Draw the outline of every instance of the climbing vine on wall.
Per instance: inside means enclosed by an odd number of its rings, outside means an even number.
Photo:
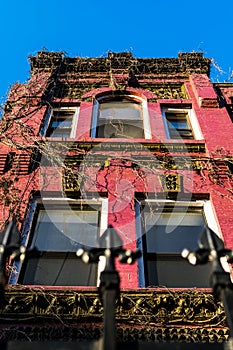
[[[72,146],[67,142],[56,142],[56,146],[51,147],[51,143],[40,137],[38,125],[43,122],[46,111],[56,100],[56,107],[60,106],[66,101],[81,102],[94,97],[87,92],[104,88],[110,88],[117,92],[128,88],[141,89],[154,93],[154,100],[161,98],[183,99],[188,98],[183,83],[176,83],[170,79],[174,73],[179,78],[185,79],[191,72],[209,74],[209,60],[203,58],[201,53],[180,54],[178,59],[171,59],[168,67],[166,59],[135,59],[130,52],[116,54],[109,51],[107,57],[89,59],[66,57],[63,52],[53,53],[42,51],[36,56],[30,57],[31,69],[31,78],[28,84],[15,84],[11,90],[9,97],[5,105],[5,115],[1,121],[0,139],[8,153],[13,151],[17,153],[13,167],[3,174],[1,185],[2,193],[1,198],[3,206],[10,208],[9,213],[5,217],[5,221],[17,212],[28,194],[25,190],[20,189],[20,175],[28,175],[26,187],[31,191],[37,190],[36,185],[41,158],[47,161],[47,165],[53,167],[63,175],[64,183],[67,190],[74,191],[85,183],[87,176],[83,167],[88,166],[82,160],[82,173],[79,166],[72,166],[73,159],[79,159],[83,160],[90,151],[90,144],[85,147],[80,148],[76,146],[75,157],[69,159]],[[190,157],[174,156],[175,149],[150,149],[143,160],[143,149],[141,155],[137,154],[136,159],[132,159],[132,152],[129,152],[132,164],[137,164],[137,168],[149,170],[158,175],[158,168],[169,170],[168,177],[179,178],[178,170],[190,169],[198,173],[202,180],[203,187],[209,180],[221,190],[222,187],[232,195],[232,157],[226,152],[217,150],[211,157],[202,156],[196,149],[198,155]],[[118,152],[110,151],[109,154],[106,149],[97,154],[92,153],[95,160],[100,156],[100,168],[105,164],[106,158],[119,159]],[[152,83],[156,76],[162,82]],[[46,177],[42,186],[47,186]],[[156,156],[156,166],[152,165]],[[166,182],[162,181],[162,185],[166,187]],[[6,188],[12,189],[6,193]]]

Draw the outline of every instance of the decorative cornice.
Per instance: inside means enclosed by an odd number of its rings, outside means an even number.
[[[191,290],[180,291],[168,290],[165,291],[160,289],[150,291],[149,289],[141,291],[121,291],[120,298],[116,312],[116,318],[121,322],[139,324],[151,324],[159,326],[180,325],[182,324],[196,326],[226,326],[225,321],[225,314],[221,303],[215,299],[211,293]],[[1,310],[1,319],[9,317],[17,319],[20,315],[21,319],[27,318],[31,315],[32,317],[43,316],[55,318],[60,317],[67,319],[73,319],[95,317],[101,320],[103,309],[102,304],[97,291],[69,290],[52,290],[41,287],[35,288],[11,288],[6,291],[6,303]]]
[[[167,74],[165,75],[183,74],[200,73],[209,75],[210,71],[210,59],[204,58],[202,53],[191,52],[189,53],[179,53],[178,58],[134,58],[131,53],[121,52],[123,53],[109,53],[107,57],[96,58],[68,57],[64,57],[63,52],[47,52],[40,52],[35,56],[29,57],[32,73],[40,71],[55,71],[59,66],[59,74],[76,73],[84,75],[87,73],[102,73],[110,71],[119,73],[123,71],[135,75],[156,74],[154,75]]]
[[[215,299],[211,293],[192,290],[177,291],[173,290],[148,290],[121,291],[120,298],[116,306],[116,317],[119,339],[130,340],[130,335],[136,338],[139,333],[144,340],[152,340],[156,338],[163,341],[167,340],[186,341],[226,341],[229,335],[224,310],[221,303]],[[9,288],[6,292],[6,302],[0,313],[2,329],[5,324],[8,333],[15,336],[10,340],[18,339],[17,329],[32,334],[36,336],[32,331],[33,326],[46,339],[51,339],[50,334],[56,334],[62,338],[67,331],[67,327],[74,329],[73,335],[77,336],[82,329],[82,339],[87,339],[96,332],[100,335],[103,311],[103,307],[97,291],[69,290],[62,290],[39,288],[25,288],[18,286]],[[13,325],[14,331],[9,327],[9,323]],[[52,332],[47,332],[50,327]]]

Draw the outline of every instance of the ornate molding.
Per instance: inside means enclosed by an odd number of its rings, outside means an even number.
[[[223,341],[228,339],[229,335],[224,310],[221,303],[215,299],[211,293],[191,290],[180,291],[147,289],[135,291],[122,291],[116,310],[116,319],[119,339],[129,341],[134,335],[136,340],[139,335],[141,340],[152,340],[157,339],[163,341],[173,340],[178,341]],[[26,288],[15,286],[6,291],[6,302],[0,311],[2,333],[6,338],[10,335],[12,340],[25,336],[42,339],[56,339],[63,338],[69,332],[69,339],[89,339],[101,334],[103,307],[97,291],[67,290],[62,290],[39,288]]]
[[[71,81],[67,80],[58,82],[53,92],[53,97],[56,98],[83,99],[82,98],[87,92],[98,89],[107,88],[111,86],[111,79],[107,77],[103,77],[101,80],[98,76],[93,82],[93,77],[90,79],[78,79],[75,81]],[[181,99],[183,100],[188,98],[187,92],[183,83],[165,82],[161,83],[157,83],[142,81],[138,80],[138,89],[147,90],[155,94],[157,99]],[[123,89],[127,87],[127,82],[117,82],[118,86],[118,89]],[[153,99],[148,99],[151,101]]]
[[[113,165],[118,165],[135,168],[141,168],[146,167],[147,169],[180,170],[200,170],[200,161],[196,158],[192,157],[180,156],[165,156],[157,155],[152,153],[148,155],[142,156],[136,155],[138,156],[131,155],[120,158],[119,159],[119,155],[113,154],[109,154],[109,156],[96,153],[92,153],[94,154],[89,154],[85,157],[79,155],[73,156],[67,156],[64,163],[69,169],[75,173],[79,171],[80,167],[84,169],[90,167],[105,167]],[[73,176],[71,173],[67,172],[64,176],[68,178],[69,176]]]
[[[120,295],[120,300],[117,306],[116,316],[118,320],[138,324],[147,324],[152,322],[157,325],[175,325],[183,324],[196,326],[201,325],[216,326],[225,325],[225,314],[221,303],[216,300],[211,293],[189,290],[185,291],[163,290],[152,290],[148,289],[141,291],[123,291]],[[24,316],[40,316],[73,318],[82,317],[102,317],[102,304],[97,291],[67,290],[46,289],[42,287],[27,289],[29,288],[11,287],[6,293],[6,303],[1,309],[1,318],[10,316],[17,319],[20,313],[23,319]]]
[[[107,151],[124,152],[143,152],[147,151],[163,153],[182,153],[183,155],[186,153],[206,153],[205,143],[196,142],[192,143],[164,143],[132,142],[109,142],[105,140],[102,142],[75,142],[71,143],[69,149],[72,150],[84,150],[89,151],[94,148],[96,152],[97,151],[102,151],[109,152]]]
[[[106,88],[110,87],[110,79],[104,78],[100,80],[97,77],[94,82],[92,76],[92,80],[88,82],[88,79],[82,80],[78,80],[74,82],[64,81],[59,81],[55,87],[53,97],[56,98],[61,98],[78,99],[82,99],[83,95],[92,90],[102,88]]]
[[[70,170],[65,170],[65,171],[62,178],[63,190],[65,191],[76,192],[80,191],[80,187],[82,182],[82,177],[80,173],[76,170],[77,171],[73,171],[69,169]]]
[[[54,70],[59,67],[59,74],[66,74],[75,73],[82,74],[82,76],[92,73],[105,73],[112,69],[120,71],[129,72],[135,75],[149,74],[160,75],[178,75],[182,74],[187,76],[188,74],[195,73],[205,74],[209,75],[210,69],[210,59],[204,58],[202,53],[191,52],[187,53],[179,53],[178,58],[133,58],[132,53],[126,52],[115,53],[110,52],[107,57],[96,58],[68,57],[64,57],[64,52],[58,52],[56,53],[43,51],[36,54],[38,55],[29,57],[31,66],[31,72],[35,73],[39,71],[47,71]]]
[[[144,154],[149,151],[168,155],[169,154],[182,154],[182,156],[192,153],[193,154],[201,153],[202,154],[206,152],[206,148],[204,142],[197,141],[185,143],[186,142],[171,142],[167,143],[161,142],[152,142],[142,141],[138,142],[132,141],[133,142],[127,141],[118,142],[116,141],[110,141],[107,139],[101,139],[97,141],[65,141],[47,139],[46,141],[54,150],[54,151],[66,154],[69,152],[76,152],[84,155],[94,149],[95,152],[110,152],[124,152],[132,154],[132,152],[141,152]],[[42,146],[45,141],[41,140]],[[136,154],[140,156],[140,153]]]
[[[174,327],[169,328],[163,327],[154,327],[149,325],[145,327],[136,327],[117,324],[117,340],[121,343],[131,343],[138,340],[141,342],[150,343],[158,342],[161,343],[167,342],[184,343],[222,343],[229,340],[229,332],[227,328],[197,327],[199,328],[185,327],[178,328]],[[54,342],[59,341],[68,342],[73,341],[77,342],[75,347],[79,349],[78,342],[87,342],[99,339],[103,334],[102,331],[102,325],[97,323],[87,324],[66,324],[62,327],[57,324],[44,323],[40,326],[31,324],[23,326],[16,325],[12,326],[7,325],[6,327],[1,329],[1,341],[39,341],[50,341]]]
[[[177,174],[166,174],[160,176],[161,181],[164,192],[180,192],[181,190],[181,176]]]
[[[188,98],[188,94],[183,83],[163,82],[165,83],[154,83],[150,81],[151,82],[140,82],[140,88],[151,91],[152,92],[156,95],[157,99],[183,99],[183,100]]]
[[[108,167],[108,168],[117,166],[130,167],[136,171],[140,172],[144,169],[153,173],[163,170],[184,170],[199,171],[200,167],[200,163],[197,159],[193,159],[189,157],[167,157],[162,156],[156,157],[152,155],[148,158],[144,157],[133,157],[131,160],[111,157],[102,156],[98,154],[97,155],[93,154],[86,159],[79,156],[67,156],[65,160],[65,164],[67,168],[64,172],[62,179],[63,186],[63,190],[69,192],[79,192],[85,176],[85,169],[91,168],[100,168],[96,171],[100,171],[104,168]],[[180,192],[182,189],[182,177],[178,174],[171,174],[159,175],[164,192]]]

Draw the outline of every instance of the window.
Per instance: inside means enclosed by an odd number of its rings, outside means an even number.
[[[44,136],[58,138],[74,138],[76,133],[77,120],[78,112],[78,108],[68,107],[63,107],[59,108],[49,109],[45,119],[45,122],[42,130],[41,131],[41,136]]]
[[[4,173],[12,169],[16,154],[15,152],[9,152],[6,157],[6,159],[4,169]]]
[[[149,118],[145,100],[139,97],[135,97],[130,95],[120,95],[112,96],[109,97],[105,96],[97,99],[94,104],[91,136],[99,138],[151,138],[150,135]]]
[[[143,201],[137,211],[138,228],[139,236],[139,247],[143,252],[143,256],[139,268],[139,279],[142,287],[152,286],[189,288],[194,287],[210,287],[209,282],[209,264],[193,266],[181,257],[181,253],[185,247],[194,252],[198,247],[198,242],[205,228],[205,222],[203,210],[203,206],[199,204],[194,204],[178,202],[175,203],[169,202]]]
[[[98,274],[98,268],[97,264],[85,264],[76,257],[76,252],[79,248],[84,246],[93,247],[97,246],[98,237],[107,226],[106,213],[106,199],[99,201],[94,200],[85,202],[73,201],[69,203],[62,201],[47,201],[39,202],[35,205],[32,223],[30,231],[30,236],[27,238],[29,247],[38,249],[36,255],[25,260],[20,272],[19,283],[29,285],[35,285],[88,286],[97,284]]]
[[[168,108],[163,110],[163,116],[165,120],[165,127],[167,135],[168,138],[175,139],[194,139],[194,135],[193,130],[191,126],[190,120],[191,114],[191,109],[176,109]]]

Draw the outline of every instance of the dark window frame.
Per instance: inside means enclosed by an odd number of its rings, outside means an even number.
[[[190,120],[190,114],[192,113],[192,109],[189,107],[182,108],[176,107],[178,108],[170,107],[164,107],[162,111],[163,111],[163,116],[167,137],[170,139],[175,139],[194,140],[195,136],[191,121]]]
[[[208,279],[206,279],[205,275],[209,276],[209,265],[194,266],[190,265],[187,261],[182,258],[180,253],[174,251],[162,252],[147,252],[147,234],[145,226],[143,210],[145,204],[144,200],[135,202],[139,209],[136,209],[137,221],[137,230],[138,248],[142,249],[143,255],[139,264],[139,285],[142,287],[155,287],[178,288],[191,288],[195,287],[200,288],[206,288],[210,287]],[[188,207],[188,212],[193,213],[197,212],[201,213],[206,226],[206,219],[203,206],[199,203],[178,203],[178,211],[183,209],[186,211]],[[175,265],[183,267],[181,273],[174,278],[174,271],[161,278],[159,275],[162,270],[170,269],[172,271]],[[174,203],[164,202],[163,204],[166,211],[171,211],[176,204]],[[152,207],[161,204],[157,202],[148,200],[148,204],[151,202]],[[150,264],[154,261],[155,265],[152,271],[151,269]],[[199,272],[203,274],[199,282]],[[182,278],[182,276],[188,276],[187,281]],[[172,263],[169,269],[169,263],[174,261],[177,264]],[[194,276],[191,281],[189,280],[189,276]],[[154,280],[150,280],[151,276],[153,276]],[[164,285],[163,281],[167,281]],[[195,276],[191,274],[196,274]]]
[[[11,170],[13,167],[16,156],[16,152],[8,152],[6,158],[3,172],[5,173]]]
[[[60,139],[74,138],[75,136],[77,127],[79,110],[80,106],[78,105],[72,106],[74,105],[56,106],[56,105],[48,108],[45,117],[42,127],[40,131],[40,136],[51,138],[62,138]],[[65,115],[70,116],[71,121],[70,121],[69,125],[61,125],[66,119]],[[56,126],[52,124],[57,122],[58,125]],[[59,120],[60,118],[60,126],[59,128]],[[60,134],[58,133],[60,130]],[[56,120],[57,117],[57,121]]]
[[[17,281],[14,281],[14,275],[12,281],[26,285],[56,285],[79,286],[96,286],[97,284],[99,272],[97,263],[89,265],[84,263],[76,257],[76,252],[78,248],[85,246],[85,244],[78,244],[76,249],[74,251],[44,250],[39,250],[29,258],[26,258],[24,264],[16,267],[19,273],[19,277]],[[54,281],[57,280],[58,284],[54,283],[40,283],[33,281],[32,273],[30,271],[31,277],[27,278],[27,269],[31,260],[31,266],[35,273],[36,269],[35,266],[37,259],[51,259],[56,256],[64,259],[64,265],[68,260],[77,267],[77,274],[80,274],[80,269],[86,270],[83,274],[87,275],[86,283],[77,283],[77,279],[72,277],[71,280],[76,282],[61,284],[59,282],[60,276],[54,276]],[[33,206],[30,220],[27,224],[26,232],[28,231],[27,235],[24,235],[24,240],[23,244],[33,248],[33,242],[35,239],[35,228],[37,224],[40,211],[45,209],[41,200],[35,200]],[[68,204],[79,210],[82,208],[98,211],[98,217],[97,234],[98,236],[105,225],[101,220],[103,221],[102,215],[103,205],[103,200],[73,200]],[[58,204],[60,211],[62,207],[67,206],[67,202],[62,200],[56,201],[50,200],[46,206],[46,208]],[[60,280],[64,279],[62,275]],[[62,263],[61,265],[61,272],[62,270]]]

